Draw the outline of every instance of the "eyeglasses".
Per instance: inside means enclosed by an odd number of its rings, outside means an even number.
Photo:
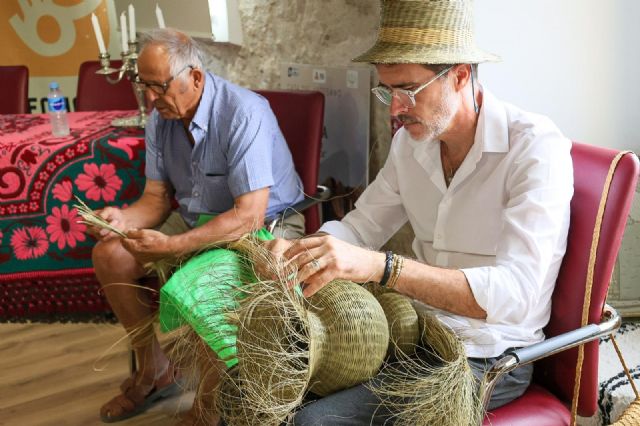
[[[190,69],[194,69],[194,65],[188,65],[184,67],[174,75],[169,78],[169,79],[162,83],[147,82],[140,79],[138,75],[135,76],[134,83],[142,88],[142,90],[150,90],[159,95],[164,95],[167,91],[171,82],[181,73],[188,68]]]
[[[387,105],[391,105],[392,99],[395,97],[404,107],[413,108],[416,104],[415,97],[417,94],[439,78],[448,72],[454,66],[450,66],[436,75],[431,79],[414,90],[409,90],[397,88],[391,88],[379,85],[371,89],[371,90],[381,102]]]

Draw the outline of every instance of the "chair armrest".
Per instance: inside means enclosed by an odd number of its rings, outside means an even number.
[[[294,214],[300,213],[311,207],[328,200],[331,195],[331,191],[328,187],[321,185],[317,185],[316,192],[313,196],[307,196],[301,201],[277,214],[274,218],[269,221],[268,228],[269,232],[273,232],[278,222]]]
[[[605,304],[602,320],[599,324],[591,324],[553,337],[526,347],[509,351],[501,358],[495,362],[489,371],[485,374],[482,386],[482,396],[485,409],[488,405],[494,387],[498,380],[505,374],[521,366],[591,341],[610,334],[619,328],[621,324],[621,318],[615,309]]]

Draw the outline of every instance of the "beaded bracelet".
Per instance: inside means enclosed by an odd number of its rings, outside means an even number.
[[[387,286],[389,289],[393,289],[396,285],[403,267],[404,259],[402,256],[397,255],[393,255],[392,270]]]
[[[379,283],[380,286],[385,286],[387,283],[390,277],[392,271],[394,255],[392,251],[388,251],[384,254],[386,255],[385,260],[385,265],[383,274],[382,278]]]

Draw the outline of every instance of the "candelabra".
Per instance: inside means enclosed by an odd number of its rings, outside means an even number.
[[[147,120],[146,103],[144,89],[135,83],[137,72],[137,53],[138,43],[134,41],[128,43],[129,51],[121,53],[122,65],[119,69],[111,68],[110,56],[107,52],[99,54],[101,68],[95,73],[103,75],[110,84],[117,84],[126,76],[131,82],[138,106],[138,115],[130,117],[116,119],[112,121],[112,125],[118,127],[137,127],[144,128]],[[116,79],[110,76],[117,73]]]

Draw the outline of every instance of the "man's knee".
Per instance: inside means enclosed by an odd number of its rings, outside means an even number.
[[[109,239],[111,240],[97,242],[92,251],[92,260],[94,268],[99,278],[101,274],[106,273],[111,274],[115,273],[119,275],[138,275],[141,269],[133,257],[122,245],[119,239]]]

